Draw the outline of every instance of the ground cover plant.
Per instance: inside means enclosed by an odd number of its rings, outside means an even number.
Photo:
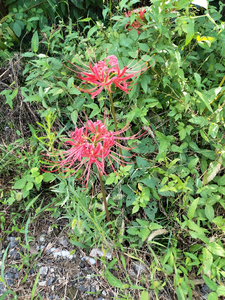
[[[15,1],[6,1],[5,5],[9,10],[1,21],[1,73],[0,77],[1,123],[1,213],[1,243],[13,233],[25,249],[29,249],[32,238],[31,228],[36,221],[50,215],[55,221],[52,227],[56,227],[60,219],[66,220],[67,235],[71,243],[89,254],[92,249],[101,250],[101,275],[112,288],[113,299],[158,299],[162,297],[174,299],[199,299],[198,284],[205,284],[209,289],[207,300],[224,299],[225,253],[224,245],[225,219],[225,174],[224,104],[225,96],[225,32],[222,18],[223,4],[205,1],[203,7],[192,4],[189,0],[175,1],[154,0],[145,4],[138,1],[123,0],[119,1],[81,1],[82,7],[77,6],[79,1],[63,2],[49,1],[41,3],[43,11],[52,11],[48,20],[48,14],[36,10],[32,12]],[[1,281],[8,288],[0,299],[22,296],[10,287],[4,276],[4,268],[7,262],[7,249],[5,249],[1,267]],[[31,294],[31,299],[40,299],[37,275]],[[25,255],[19,269],[27,270],[33,258]],[[129,266],[139,262],[138,276],[132,277]],[[75,14],[62,17],[63,9],[79,11],[79,17]],[[95,19],[87,8],[95,10],[98,6],[99,17]],[[111,254],[111,259],[107,258],[106,252]]]

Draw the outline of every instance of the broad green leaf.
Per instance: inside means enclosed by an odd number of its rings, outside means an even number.
[[[214,210],[212,206],[207,204],[205,207],[205,214],[209,221],[212,222],[212,221],[214,217]]]
[[[202,275],[203,278],[208,287],[213,291],[215,291],[217,288],[217,284],[206,276],[207,275]]]
[[[206,275],[207,273],[211,268],[213,261],[213,257],[211,253],[205,248],[203,248],[203,270]]]
[[[149,293],[146,291],[142,291],[141,295],[141,299],[139,300],[149,300]]]
[[[202,127],[206,125],[208,121],[209,120],[205,117],[191,117],[193,118],[189,119],[189,123],[190,121],[191,123],[201,125]]]
[[[16,35],[16,36],[20,37],[21,35],[21,28],[18,22],[14,22],[12,28],[14,32]]]
[[[189,219],[192,219],[193,218],[198,204],[199,198],[198,198],[194,200],[191,204],[187,214]]]
[[[28,182],[25,186],[25,191],[30,191],[33,187],[33,182]]]
[[[71,113],[71,118],[74,124],[76,124],[78,116],[78,114],[76,110]]]
[[[190,43],[194,36],[195,31],[194,28],[194,21],[193,19],[189,19],[187,30],[186,40],[185,42],[185,46],[186,46]]]
[[[88,35],[87,35],[89,39],[98,29],[98,28],[99,27],[95,26],[93,27],[88,31]]]
[[[224,186],[225,184],[225,175],[221,176],[223,177],[219,177],[221,178],[217,181],[218,185],[220,185]]]
[[[137,163],[138,168],[146,168],[150,166],[148,161],[140,157],[137,157],[136,161]]]
[[[208,244],[208,250],[215,255],[216,255],[220,256],[225,257],[225,252],[224,248],[222,248],[219,244],[215,242],[212,242]]]
[[[35,177],[35,180],[37,184],[41,183],[43,179],[43,175],[39,175],[38,177]]]
[[[207,300],[218,300],[218,295],[214,292],[213,292],[209,294]]]
[[[43,180],[44,182],[48,182],[52,181],[56,178],[54,174],[50,173],[43,173],[42,176],[43,176]]]
[[[19,180],[14,184],[13,188],[16,189],[23,189],[24,185],[25,187],[26,181],[26,180],[22,178],[22,179]]]
[[[195,89],[195,93],[198,94],[198,95],[200,98],[202,102],[206,106],[209,111],[213,112],[213,111],[208,100],[205,96],[206,95],[204,95],[200,92],[196,90]]]
[[[220,285],[217,289],[216,292],[218,296],[225,296],[225,286]]]
[[[176,295],[177,293],[178,300],[186,300],[186,298],[182,289],[181,286],[178,286],[176,290]]]
[[[34,33],[31,41],[31,45],[33,52],[37,53],[36,52],[38,51],[39,45],[39,38],[38,33],[36,30],[35,33]]]
[[[214,123],[210,123],[208,134],[211,135],[212,138],[216,138],[217,136],[217,135],[219,128],[218,124]]]
[[[199,160],[199,158],[197,157],[193,159],[188,163],[188,167],[190,170],[194,168],[197,164]]]

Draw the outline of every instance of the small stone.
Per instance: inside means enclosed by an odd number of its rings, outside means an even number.
[[[205,283],[201,289],[202,293],[211,293],[212,291]]]
[[[88,290],[86,286],[85,285],[81,285],[81,286],[77,288],[82,292],[86,292]]]
[[[103,289],[102,293],[105,297],[107,294],[108,293],[104,290]]]
[[[49,267],[41,267],[40,270],[40,275],[46,276],[48,272]]]
[[[11,249],[17,246],[15,245],[19,242],[15,240],[17,239],[14,237],[7,237],[7,240],[10,241],[9,245],[9,249]]]
[[[88,257],[82,257],[81,259],[82,261],[85,260],[92,264],[93,266],[96,262],[96,260],[92,258],[87,256]]]
[[[142,274],[146,272],[146,268],[144,264],[140,262],[133,262],[133,266],[134,270],[137,274]]]
[[[46,238],[46,235],[44,234],[40,236],[39,239],[40,242],[44,242]]]
[[[96,291],[94,287],[91,287],[90,292],[95,293]]]
[[[79,264],[80,268],[85,268],[85,263],[81,261]]]
[[[11,272],[6,272],[5,275],[5,279],[7,284],[9,285],[13,285],[14,281],[13,278],[14,280],[14,274]]]
[[[5,294],[3,293],[7,290],[6,289],[5,285],[1,282],[0,283],[0,295]]]
[[[62,237],[59,238],[58,241],[62,246],[66,247],[68,244],[68,242],[66,238],[62,236]]]
[[[55,279],[56,278],[52,277],[48,280],[47,285],[47,286],[51,285],[53,283]]]
[[[47,286],[46,281],[41,281],[43,282],[38,282],[39,286],[46,286],[46,284]]]

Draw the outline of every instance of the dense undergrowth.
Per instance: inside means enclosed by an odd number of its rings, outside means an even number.
[[[221,19],[222,3],[219,8],[209,5],[208,9],[198,9],[185,0],[179,1],[152,0],[142,19],[134,12],[125,17],[124,10],[130,11],[141,4],[136,1],[123,0],[118,3],[105,3],[99,19],[95,20],[89,15],[75,22],[72,18],[63,21],[58,11],[57,18],[51,18],[52,25],[43,18],[42,11],[29,12],[25,23],[21,18],[27,12],[19,6],[2,27],[5,33],[1,41],[2,66],[1,91],[1,173],[1,210],[0,214],[2,238],[15,231],[22,238],[27,225],[47,211],[56,219],[63,217],[69,220],[70,242],[89,251],[93,246],[107,251],[112,248],[117,254],[111,262],[102,259],[107,268],[103,274],[112,286],[118,288],[120,295],[117,299],[129,299],[129,289],[140,289],[142,300],[148,299],[148,292],[154,289],[156,296],[167,281],[171,284],[178,299],[192,299],[196,279],[202,278],[211,290],[208,299],[212,300],[225,295],[224,281],[225,265],[224,235],[225,229],[225,173],[224,103],[225,57],[225,26]],[[123,128],[128,121],[132,126],[123,136],[133,136],[143,128],[147,131],[140,139],[123,141],[124,145],[132,149],[123,151],[126,162],[134,162],[126,167],[115,163],[114,168],[118,171],[114,174],[108,160],[106,168],[108,176],[103,176],[109,206],[111,230],[109,229],[102,203],[103,199],[96,167],[91,170],[87,190],[79,179],[86,168],[78,170],[73,176],[61,176],[58,172],[50,173],[42,171],[44,162],[43,154],[55,153],[56,149],[60,148],[64,137],[68,137],[75,127],[82,127],[86,119],[106,121],[110,130],[115,130],[111,103],[106,89],[93,98],[84,91],[82,81],[67,66],[76,71],[80,70],[70,65],[68,61],[80,66],[104,60],[108,55],[115,55],[118,59],[120,68],[136,63],[145,63],[150,67],[142,74],[138,74],[128,94],[112,85],[118,129]],[[125,273],[127,256],[144,262],[150,273],[147,285],[144,280],[135,285],[126,273],[126,279],[116,278],[108,271],[120,261]],[[140,25],[137,30],[132,25],[138,21]],[[84,1],[87,6],[95,1]]]

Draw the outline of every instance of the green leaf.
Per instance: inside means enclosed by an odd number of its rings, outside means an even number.
[[[217,295],[220,296],[225,296],[225,286],[222,286],[222,285],[218,287],[216,291]]]
[[[192,122],[190,123],[201,125],[202,127],[206,125],[208,121],[209,120],[205,117],[194,117],[190,119],[189,118],[189,122]]]
[[[219,128],[218,124],[214,123],[210,123],[208,134],[211,135],[212,138],[216,138],[217,136],[217,135]]]
[[[215,242],[212,242],[208,244],[208,250],[212,253],[219,256],[225,257],[225,252],[224,247],[223,249],[220,245]]]
[[[14,185],[13,188],[16,189],[23,189],[26,183],[26,180],[22,178],[23,179],[18,180]]]
[[[209,111],[213,112],[213,111],[208,100],[205,96],[206,95],[204,95],[200,92],[196,90],[195,93],[198,94],[198,95],[200,98],[202,102],[207,108]]]
[[[189,219],[192,219],[193,218],[198,204],[199,198],[198,198],[194,200],[191,204],[187,214]]]
[[[187,33],[186,37],[185,46],[186,46],[190,43],[194,36],[195,31],[194,30],[194,20],[192,19],[187,20],[190,22],[188,22]]]
[[[198,156],[197,158],[192,159],[188,164],[188,167],[190,170],[194,168],[197,164],[199,160]]]
[[[121,289],[124,289],[124,286],[122,282],[117,278],[108,270],[106,270],[105,273],[105,277],[108,281],[110,285]]]
[[[206,203],[205,210],[205,214],[209,221],[212,222],[212,221],[214,217],[214,210],[212,206],[207,204]]]
[[[25,186],[25,191],[28,191],[32,189],[33,187],[33,182],[28,182]]]
[[[36,52],[38,51],[39,45],[39,38],[38,33],[36,30],[35,33],[34,33],[31,41],[31,45],[33,52],[37,53]]]
[[[218,300],[218,297],[216,293],[214,292],[213,292],[209,294],[207,300]]]
[[[140,300],[148,300],[149,298],[149,293],[146,291],[142,291]]]
[[[43,179],[43,175],[39,175],[38,177],[35,177],[35,180],[37,184],[41,183]]]
[[[49,182],[55,180],[55,178],[56,178],[54,174],[50,173],[44,173],[42,174],[43,178],[44,183],[45,182]]]
[[[150,165],[148,161],[140,157],[137,157],[137,160],[136,160],[138,168],[148,168]]]
[[[215,291],[217,288],[217,284],[206,276],[207,275],[202,275],[203,278],[208,287],[213,291]]]
[[[21,36],[21,28],[18,22],[14,22],[13,25],[12,30],[13,28],[14,33],[19,37]]]
[[[73,88],[70,88],[69,92],[71,93],[69,94],[76,95],[80,95],[81,93],[76,87],[72,87]]]
[[[213,261],[213,257],[211,253],[205,248],[203,248],[203,270],[205,274],[211,269]]]
[[[224,186],[225,184],[225,175],[221,176],[223,177],[219,177],[221,178],[217,181],[218,185],[220,185]]]
[[[186,300],[185,296],[181,287],[182,286],[178,286],[176,290],[176,295],[177,293],[178,300]]]

